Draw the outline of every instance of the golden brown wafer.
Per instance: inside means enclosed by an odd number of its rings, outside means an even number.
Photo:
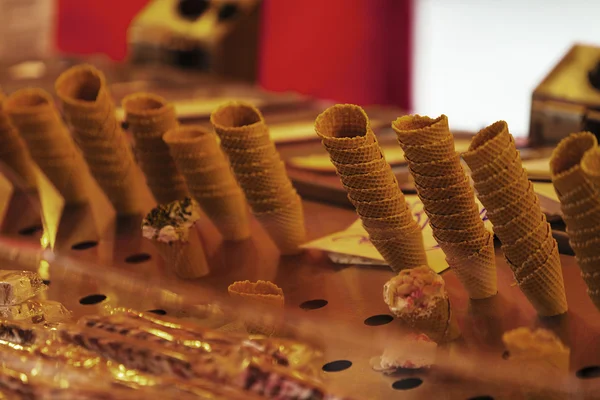
[[[474,208],[466,212],[448,215],[428,214],[432,228],[437,229],[468,229],[475,225],[483,224],[478,207],[474,207]]]
[[[391,198],[387,198],[375,201],[367,202],[356,201],[352,200],[352,202],[360,216],[375,217],[387,215],[395,215],[403,212],[406,208],[406,204],[404,196],[401,193]]]
[[[550,168],[552,175],[552,179],[555,189],[560,196],[564,196],[571,191],[576,189],[582,185],[588,184],[587,178],[580,167],[580,163],[586,151],[598,146],[596,137],[591,132],[581,132],[572,134],[562,140],[554,150],[550,162]]]
[[[434,119],[425,116],[415,115],[407,115],[399,117],[392,123],[392,127],[396,133],[399,142],[402,147],[406,146],[416,146],[432,144],[444,140],[451,134],[448,125],[448,119],[444,114]]]
[[[485,164],[479,168],[473,169],[469,166],[471,176],[473,180],[481,180],[505,169],[506,165],[513,163],[517,164],[522,163],[520,153],[516,148],[514,144],[514,140],[511,135],[511,142],[501,154],[497,158],[490,160]]]
[[[369,173],[369,172],[383,169],[388,165],[387,161],[383,158],[379,158],[364,163],[354,164],[343,164],[332,161],[333,164],[336,168],[337,172],[341,175],[353,175]]]
[[[426,265],[426,256],[423,243],[421,229],[417,226],[412,233],[399,237],[383,240],[371,239],[372,243],[393,271],[398,272],[404,269],[422,265]]]
[[[373,140],[369,137],[372,133],[370,126],[369,118],[361,107],[348,104],[340,104],[330,107],[319,115],[315,122],[315,131],[329,150],[338,149],[349,149],[364,146]]]
[[[600,189],[600,147],[592,147],[591,149],[587,150],[581,160],[581,168],[585,174],[588,179],[595,185],[597,189]]]
[[[497,292],[497,275],[495,265],[495,256],[493,235],[486,236],[488,240],[479,251],[467,257],[459,258],[445,257],[448,263],[469,294],[469,298],[474,299],[482,299],[494,296]]]
[[[505,187],[511,184],[516,179],[522,175],[523,169],[522,164],[514,162],[510,164],[503,170],[493,175],[481,180],[474,180],[474,187],[478,193],[488,193],[497,190],[501,187]]]
[[[457,184],[441,188],[434,188],[424,187],[415,182],[415,186],[419,195],[419,197],[425,200],[441,200],[458,196],[462,195],[472,190],[468,177],[464,175],[464,179]]]
[[[275,313],[279,310],[283,310],[285,301],[283,290],[273,283],[268,281],[259,281],[255,282],[245,281],[236,281],[228,287],[228,292],[231,297],[249,305],[254,305],[258,307],[264,307]],[[256,333],[269,336],[274,334],[278,330],[280,321],[272,320],[258,316],[244,317],[244,323],[248,333],[254,334]]]
[[[563,204],[561,205],[561,209],[564,216],[571,217],[575,217],[595,208],[600,204],[600,197],[593,195],[589,195],[586,197],[573,197],[573,200],[567,201],[563,200]]]
[[[409,236],[415,233],[420,228],[415,224],[413,220],[409,220],[408,224],[400,226],[389,228],[375,228],[365,227],[365,228],[369,234],[370,239],[377,240],[387,240],[397,238],[401,238],[408,235]]]
[[[479,131],[472,140],[468,151],[462,154],[462,157],[472,170],[477,170],[488,164],[503,153],[506,148],[514,144],[512,137],[508,131],[508,124],[504,121],[498,121],[493,124]]]
[[[452,175],[447,175],[431,177],[417,174],[411,170],[409,165],[409,169],[414,179],[415,183],[421,187],[430,188],[443,188],[455,185],[463,182],[465,175],[464,171],[460,171]]]
[[[437,238],[434,230],[434,237],[446,255],[446,257],[452,259],[468,257],[477,253],[489,242],[489,232],[486,232],[475,239],[464,242],[446,242]]]
[[[425,200],[424,202],[427,212],[435,214],[444,215],[454,214],[469,211],[475,206],[475,195],[471,192],[467,192],[449,199],[437,200]]]
[[[518,265],[514,271],[515,277],[518,280],[522,279],[532,273],[545,263],[550,256],[555,253],[558,253],[558,245],[550,232],[542,244],[542,246],[530,255],[524,263],[519,266]]]
[[[283,208],[266,212],[259,213],[255,212],[254,215],[277,246],[282,255],[293,255],[301,252],[300,246],[306,242],[306,235],[303,210],[302,204],[298,196],[294,201]]]
[[[572,230],[576,231],[584,229],[588,229],[593,228],[600,225],[600,201],[592,208],[587,210],[580,214],[574,215],[569,215],[564,212],[563,219],[567,226]]]
[[[456,154],[444,160],[421,163],[410,162],[410,170],[420,175],[427,176],[436,177],[444,175],[453,175],[464,171],[462,168],[459,153],[454,153]]]
[[[462,242],[474,240],[484,235],[486,230],[484,226],[479,225],[475,225],[467,229],[436,229],[435,234],[436,238],[442,241],[449,242]]]
[[[487,210],[494,210],[505,206],[516,201],[516,199],[522,198],[527,191],[532,189],[531,184],[527,178],[527,174],[523,170],[523,174],[511,184],[500,188],[498,190],[484,194],[478,192],[478,198]]]
[[[403,210],[402,212],[395,215],[386,216],[377,218],[365,217],[361,217],[363,225],[367,230],[371,228],[382,229],[388,229],[398,227],[403,227],[407,225],[412,223],[414,220],[412,213],[408,210]]]
[[[504,245],[511,245],[517,242],[521,238],[526,236],[537,228],[541,222],[546,222],[546,218],[544,214],[540,212],[525,212],[515,218],[504,225],[494,225],[494,231]]]
[[[382,186],[378,188],[368,189],[358,189],[348,188],[347,190],[349,198],[352,201],[370,202],[379,200],[384,199],[390,198],[398,194],[399,188],[398,183],[393,183],[388,185]]]
[[[454,139],[451,135],[440,141],[431,144],[423,145],[411,146],[400,144],[404,152],[404,157],[409,164],[414,163],[425,163],[444,160],[452,157],[455,154]]]
[[[209,268],[204,251],[203,245],[200,239],[195,227],[189,229],[189,236],[187,241],[176,241],[167,243],[156,240],[151,240],[165,262],[167,268],[172,269],[176,275],[184,279],[196,279],[205,276],[209,273]]]
[[[377,188],[383,186],[397,183],[396,177],[388,166],[388,167],[381,170],[372,172],[365,174],[360,174],[340,177],[344,186],[348,188],[364,189],[373,188]]]
[[[550,230],[550,226],[544,218],[538,227],[534,230],[528,233],[527,235],[520,238],[513,244],[507,244],[502,246],[502,250],[513,265],[521,265],[533,254],[539,249],[551,233]]]
[[[486,214],[489,220],[495,225],[503,225],[525,212],[531,212],[531,210],[537,210],[540,206],[539,198],[536,193],[532,190],[527,190],[522,198],[517,199],[510,203],[502,207],[492,210],[486,210]],[[531,182],[529,186],[533,189],[533,185]]]
[[[328,150],[331,160],[339,164],[360,164],[367,163],[374,160],[381,159],[383,155],[378,143],[374,143],[353,149],[332,149]]]

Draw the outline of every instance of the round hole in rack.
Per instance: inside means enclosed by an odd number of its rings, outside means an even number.
[[[401,379],[396,381],[392,383],[392,388],[396,390],[408,390],[416,388],[420,386],[423,382],[420,378],[407,378],[405,379]]]
[[[154,310],[149,310],[146,312],[160,315],[165,315],[168,313],[165,310],[161,309],[152,309]]]
[[[126,263],[135,264],[137,264],[145,262],[151,259],[152,257],[150,254],[146,253],[137,253],[127,257],[125,260]]]
[[[508,360],[510,356],[510,354],[508,350],[506,350],[502,353],[502,357],[504,360]]]
[[[107,296],[103,294],[93,294],[81,298],[79,301],[80,304],[85,305],[92,305],[100,303],[105,300]]]
[[[309,300],[304,302],[300,304],[300,308],[304,310],[313,310],[325,307],[328,303],[328,301],[323,299],[315,299],[313,300]]]
[[[86,250],[97,246],[99,242],[95,241],[90,241],[92,240],[88,241],[83,241],[75,244],[70,247],[73,248],[71,249],[80,251],[81,250]]]
[[[576,376],[581,379],[591,379],[600,378],[600,366],[588,366],[581,369],[580,369],[576,372]]]
[[[24,236],[31,236],[35,234],[43,231],[43,226],[41,225],[35,225],[31,226],[18,230],[18,234]]]
[[[42,282],[46,285],[50,285],[51,281],[49,280],[43,280]]]
[[[352,366],[352,362],[348,360],[337,360],[325,364],[322,366],[322,370],[326,372],[339,372],[347,369],[351,367]]]
[[[482,395],[480,396],[475,396],[468,399],[466,400],[494,400],[494,397],[486,395]]]
[[[368,318],[364,320],[364,324],[370,326],[375,326],[384,325],[389,323],[393,321],[393,316],[386,314],[382,314],[380,315],[376,315],[369,317]]]

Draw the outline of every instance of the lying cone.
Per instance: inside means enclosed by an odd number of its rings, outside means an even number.
[[[122,215],[139,213],[143,208],[142,189],[129,143],[116,118],[114,105],[110,97],[103,73],[91,65],[80,65],[71,68],[59,76],[55,84],[55,88],[62,105],[64,115],[83,153],[92,174],[111,202],[117,213]]]
[[[468,152],[463,154],[463,158],[472,171],[477,172],[473,178],[478,197],[488,212],[487,216],[494,226],[494,231],[502,243],[505,255],[521,289],[540,315],[549,316],[565,313],[567,309],[563,280],[556,242],[552,236],[550,226],[541,210],[532,186],[522,165],[519,158],[512,155],[518,153],[505,121],[499,121],[481,130],[473,139]]]
[[[162,138],[167,131],[178,126],[178,122],[174,107],[161,97],[147,93],[135,93],[124,98],[122,103],[129,132],[131,132],[135,140],[136,157],[146,177],[147,183],[157,202],[161,204],[183,199],[189,196],[184,178],[178,170],[174,161],[169,152],[169,148]]]
[[[33,161],[25,144],[10,121],[4,109],[5,96],[0,88],[0,161],[4,163],[16,173],[23,181],[24,185],[24,189],[31,189],[36,187],[36,178],[33,166]]]
[[[369,236],[372,243],[393,271],[427,264],[421,229],[415,221],[400,190],[395,176],[385,159],[374,134],[371,129],[369,120],[363,109],[354,105],[336,105],[327,109],[316,118],[315,129],[336,168],[343,185],[348,192],[349,199],[355,207]]]
[[[243,190],[255,216],[284,255],[298,254],[301,250],[300,246],[306,241],[304,219],[301,201],[290,181],[283,163],[269,135],[268,128],[260,111],[250,104],[238,102],[231,102],[223,105],[211,114],[211,123],[221,142],[221,147],[228,157],[235,175]]]
[[[86,182],[87,178],[85,164],[58,112],[50,95],[41,89],[23,89],[15,92],[7,98],[4,104],[4,108],[11,121],[27,144],[30,154],[40,168],[64,198],[67,204],[79,204],[87,202]]]
[[[243,193],[237,184],[230,169],[225,156],[219,148],[216,135],[198,126],[188,126],[171,129],[164,136],[164,140],[168,147],[178,169],[186,179],[188,187],[192,195],[223,236],[224,240],[234,241],[247,239],[251,234]],[[203,162],[203,152],[210,154],[217,154],[214,158],[215,164],[207,168]]]
[[[449,130],[447,117],[443,115],[435,119],[416,115],[400,117],[391,124],[396,133],[398,141],[404,152],[409,165],[409,170],[414,178],[418,194],[422,202],[435,238],[446,255],[450,266],[456,269],[457,276],[472,298],[484,298],[494,296],[497,292],[497,283],[493,244],[490,246],[490,235],[485,229],[474,194],[454,147],[453,137]],[[455,238],[448,235],[460,230],[460,237]],[[446,174],[442,173],[441,164],[446,168]],[[464,264],[461,260],[470,260]]]

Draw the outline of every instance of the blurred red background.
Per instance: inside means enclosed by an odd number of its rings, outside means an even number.
[[[325,99],[364,105],[375,104],[393,105],[411,110],[411,66],[412,0],[265,0],[263,4],[262,32],[259,59],[259,83],[267,89],[278,91],[291,90]],[[149,0],[58,0],[57,46],[60,51],[73,54],[103,53],[115,60],[123,60],[126,56],[126,31],[133,18]]]

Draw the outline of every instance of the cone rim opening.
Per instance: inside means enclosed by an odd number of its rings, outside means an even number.
[[[98,99],[100,94],[106,83],[104,74],[99,70],[91,65],[84,64],[72,67],[60,75],[55,84],[55,89],[60,98],[65,102],[72,104],[86,105],[95,104]]]
[[[323,138],[330,139],[335,139],[345,141],[355,139],[364,139],[370,131],[370,121],[365,111],[359,106],[351,104],[338,104],[328,108],[319,115],[315,122],[315,130],[317,134]],[[352,121],[344,120],[344,116],[349,116],[356,123],[349,123]],[[337,125],[341,119],[341,126]]]
[[[16,91],[4,99],[3,105],[4,109],[7,113],[26,113],[38,111],[45,108],[53,106],[53,100],[50,94],[42,89],[34,88],[24,88]]]
[[[467,153],[471,153],[484,147],[489,143],[492,142],[504,132],[508,133],[508,126],[507,122],[503,120],[499,120],[488,126],[480,130],[473,138],[469,146]]]
[[[126,116],[129,115],[140,116],[140,117],[157,115],[169,109],[169,104],[167,100],[161,96],[150,93],[139,92],[141,93],[136,93],[126,96],[122,101],[122,106]]]
[[[253,104],[242,102],[230,102],[222,105],[212,112],[210,116],[210,121],[216,130],[221,130],[244,131],[248,129],[264,123],[264,118],[261,112]]]
[[[554,150],[551,157],[550,164],[551,173],[554,175],[558,175],[569,172],[578,167],[579,167],[585,152],[597,146],[597,138],[590,132],[584,132],[574,133],[563,139]]]
[[[407,115],[401,116],[392,122],[392,128],[399,134],[406,136],[413,135],[419,133],[424,129],[429,128],[441,123],[447,122],[447,116],[443,114],[435,118],[432,118],[428,116],[422,116],[418,114],[411,115]]]
[[[586,175],[588,175],[596,177],[600,177],[600,147],[593,147],[585,152],[583,157],[581,161],[581,165]]]

